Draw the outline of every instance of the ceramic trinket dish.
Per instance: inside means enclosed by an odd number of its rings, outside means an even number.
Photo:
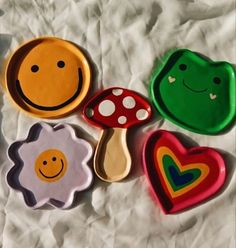
[[[94,170],[98,177],[103,180],[109,182],[119,181],[125,178],[129,174],[131,167],[131,159],[127,144],[126,137],[127,131],[130,127],[141,124],[149,120],[151,116],[151,107],[147,101],[138,94],[131,90],[125,89],[118,87],[113,87],[97,93],[84,107],[84,118],[93,125],[95,125],[103,129],[102,134],[95,152],[94,163]]]
[[[152,192],[165,214],[170,214],[182,211],[210,198],[217,192],[220,190],[224,183],[226,175],[226,171],[224,159],[222,157],[216,150],[208,147],[198,147],[188,148],[184,147],[178,138],[173,133],[163,130],[159,130],[151,134],[144,145],[143,154],[143,158],[144,170],[150,184]]]
[[[46,118],[57,118],[68,114],[78,107],[87,94],[91,83],[91,71],[89,63],[82,51],[78,46],[68,41],[53,37],[42,37],[30,41],[24,44],[17,49],[11,57],[7,65],[5,77],[6,87],[10,96],[14,102],[19,108],[27,113],[37,117]]]
[[[150,88],[150,95],[155,106],[162,116],[182,127],[194,132],[208,134],[216,134],[221,132],[232,125],[235,119],[236,113],[236,74],[232,65],[227,62],[214,62],[196,53],[186,49],[179,49],[165,56],[162,63],[155,68],[151,81]]]
[[[93,175],[87,163],[91,158],[93,151],[91,145],[83,139],[77,137],[75,131],[70,125],[64,124],[59,124],[53,127],[45,123],[35,123],[30,129],[28,136],[25,140],[15,142],[9,147],[8,151],[9,159],[13,162],[13,166],[7,174],[7,182],[9,186],[23,194],[26,205],[32,208],[39,208],[46,204],[63,209],[71,207],[74,199],[75,192],[81,191],[87,189],[91,184],[93,179]]]

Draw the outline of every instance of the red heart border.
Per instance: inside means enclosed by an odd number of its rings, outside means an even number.
[[[226,175],[226,169],[224,160],[220,154],[214,149],[207,147],[200,147],[186,148],[174,134],[170,132],[162,130],[158,130],[150,135],[143,148],[143,160],[144,170],[155,198],[158,202],[165,214],[170,214],[182,211],[185,209],[192,207],[213,196],[224,184]],[[155,152],[158,148],[163,146],[168,147],[175,155],[178,158],[182,165],[193,163],[206,163],[209,167],[209,173],[205,179],[201,183],[191,190],[181,196],[174,198],[172,198],[168,190],[165,182],[159,170],[156,170]]]

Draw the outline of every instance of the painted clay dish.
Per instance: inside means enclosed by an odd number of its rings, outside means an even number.
[[[78,107],[87,94],[91,83],[91,69],[88,61],[81,49],[76,45],[68,41],[53,37],[42,37],[30,41],[24,44],[17,49],[11,57],[8,63],[5,76],[6,86],[9,94],[16,106],[27,113],[37,117],[46,118],[57,118],[68,114]]]
[[[145,145],[143,151],[143,159],[144,169],[152,190],[153,194],[164,212],[168,214],[175,213],[194,206],[208,199],[220,190],[225,180],[226,172],[225,163],[221,155],[214,149],[207,147],[198,147],[188,148],[184,147],[178,138],[172,133],[167,131],[159,130],[150,135]]]
[[[162,116],[179,126],[194,132],[208,134],[216,134],[221,132],[233,125],[236,115],[236,74],[233,66],[227,62],[214,62],[199,54],[186,49],[181,49],[168,54],[163,58],[163,62],[156,67],[151,80],[150,89],[151,98],[155,106]]]
[[[84,107],[84,118],[90,123],[103,129],[98,145],[95,152],[94,163],[94,170],[98,177],[103,180],[109,182],[119,181],[127,177],[131,169],[131,158],[127,144],[127,130],[132,127],[145,123],[150,119],[152,111],[150,105],[146,99],[137,93],[131,90],[118,87],[113,87],[97,93],[93,98],[88,101]]]
[[[45,123],[37,123],[31,127],[28,135],[25,140],[15,142],[9,147],[8,154],[10,159],[14,164],[7,174],[7,182],[9,186],[23,194],[26,205],[33,208],[38,208],[46,204],[62,209],[70,207],[73,203],[75,192],[81,191],[87,189],[91,184],[93,179],[93,175],[87,163],[91,159],[92,153],[92,146],[86,141],[77,137],[74,130],[70,125],[64,124],[60,124],[53,127]]]

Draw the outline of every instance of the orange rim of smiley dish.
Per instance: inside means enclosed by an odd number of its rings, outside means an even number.
[[[18,48],[11,57],[7,65],[5,77],[7,90],[13,100],[19,108],[34,116],[44,118],[54,118],[61,117],[73,111],[83,100],[86,96],[89,90],[91,82],[91,69],[87,59],[78,46],[68,41],[52,37],[43,37],[29,41]]]

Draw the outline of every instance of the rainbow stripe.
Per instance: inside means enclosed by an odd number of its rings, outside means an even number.
[[[164,180],[168,190],[172,198],[175,198],[187,193],[188,192],[199,185],[207,176],[209,173],[209,168],[207,164],[201,163],[194,163],[182,165],[174,153],[167,147],[162,146],[157,149],[156,154],[156,167],[158,167]]]

